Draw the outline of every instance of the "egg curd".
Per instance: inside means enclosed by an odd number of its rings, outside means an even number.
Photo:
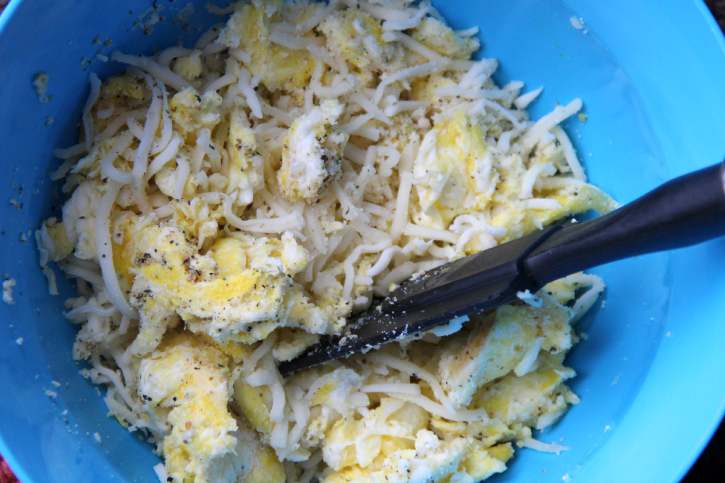
[[[89,362],[82,374],[103,387],[110,414],[129,430],[143,433],[165,462],[155,468],[162,481],[185,483],[353,483],[474,483],[502,471],[520,446],[558,453],[567,447],[535,440],[533,430],[549,427],[580,399],[565,385],[576,373],[564,365],[565,355],[578,340],[572,326],[592,305],[605,288],[600,278],[580,273],[552,283],[536,294],[430,332],[282,377],[276,364],[296,357],[326,334],[339,334],[350,314],[365,309],[411,276],[527,234],[566,217],[591,210],[606,214],[618,204],[588,180],[561,122],[582,109],[578,98],[534,122],[525,109],[541,89],[524,92],[521,81],[499,87],[491,77],[499,64],[494,59],[470,60],[480,47],[476,29],[455,32],[429,3],[403,0],[332,0],[328,2],[253,0],[210,10],[228,16],[223,28],[213,27],[191,48],[172,47],[148,58],[114,51],[110,60],[129,66],[124,73],[102,80],[90,74],[90,95],[84,107],[78,144],[55,152],[65,162],[51,175],[68,195],[60,217],[46,220],[36,234],[42,268],[56,294],[53,261],[77,285],[78,296],[67,301],[66,318],[80,327],[73,350],[74,358]]]

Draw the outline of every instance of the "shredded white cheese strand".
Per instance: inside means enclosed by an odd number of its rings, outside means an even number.
[[[82,119],[84,128],[85,140],[85,148],[86,152],[91,152],[92,143],[94,138],[93,127],[91,116],[91,110],[97,101],[100,94],[101,82],[95,72],[91,72],[89,75],[90,92],[83,109]]]
[[[121,188],[121,184],[115,181],[108,181],[106,192],[102,198],[96,213],[95,230],[96,249],[99,258],[99,262],[103,275],[103,280],[110,299],[115,307],[124,315],[133,319],[137,319],[138,315],[137,311],[129,305],[119,286],[117,277],[113,263],[113,254],[110,230],[110,216],[112,207]]]

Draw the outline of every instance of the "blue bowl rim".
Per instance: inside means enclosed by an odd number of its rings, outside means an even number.
[[[709,424],[702,429],[700,441],[690,452],[683,452],[679,472],[673,475],[672,481],[681,481],[697,461],[725,417],[725,394],[718,409],[713,416]],[[725,56],[725,34],[711,12],[704,0],[693,0],[698,11],[709,27],[721,51]],[[20,465],[4,436],[0,433],[0,454],[21,482],[31,482],[30,477]],[[11,0],[0,13],[0,42],[3,42],[3,34],[7,31],[6,26],[10,24],[14,16],[21,7],[23,0]]]

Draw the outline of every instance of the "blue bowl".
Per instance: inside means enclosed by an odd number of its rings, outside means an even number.
[[[187,2],[157,2],[165,19],[145,33],[142,22],[154,13],[150,0],[99,2],[87,0],[13,0],[0,17],[0,157],[2,180],[0,272],[17,280],[14,305],[0,304],[0,451],[23,483],[122,481],[158,481],[151,467],[158,463],[149,446],[109,417],[96,388],[80,376],[70,354],[76,328],[62,318],[63,300],[72,294],[71,286],[60,278],[61,296],[50,297],[38,265],[32,232],[47,216],[58,216],[63,199],[46,174],[60,163],[50,154],[54,147],[74,144],[89,71],[96,71],[102,78],[123,68],[95,57],[113,50],[147,54],[179,42],[189,44],[219,19],[204,10],[205,0],[195,1],[196,13],[191,23],[178,22],[178,12]],[[720,30],[701,1],[577,0],[455,1],[434,3],[456,29],[480,25],[483,55],[501,60],[497,81],[524,80],[529,88],[546,87],[531,109],[535,118],[576,97],[585,99],[586,124],[576,118],[566,126],[593,182],[625,204],[670,178],[721,161],[725,153],[725,43]],[[725,396],[725,296],[725,239],[692,248],[623,261],[595,269],[607,281],[606,306],[599,306],[578,327],[589,335],[571,352],[567,363],[580,373],[571,386],[583,399],[559,424],[538,437],[547,442],[562,440],[573,449],[557,456],[521,449],[498,482],[561,482],[566,475],[578,482],[630,481],[663,483],[679,481],[700,453],[723,415]],[[50,102],[40,103],[31,82],[39,71],[48,73]],[[584,29],[573,28],[571,17],[582,18]],[[46,389],[57,393],[56,399],[45,395]]]

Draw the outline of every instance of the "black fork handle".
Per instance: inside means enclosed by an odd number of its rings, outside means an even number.
[[[638,199],[604,216],[585,222],[568,226],[553,233],[527,257],[524,263],[525,271],[535,285],[540,287],[559,278],[600,265],[639,255],[685,247],[725,235],[725,163],[720,163],[674,179]]]

